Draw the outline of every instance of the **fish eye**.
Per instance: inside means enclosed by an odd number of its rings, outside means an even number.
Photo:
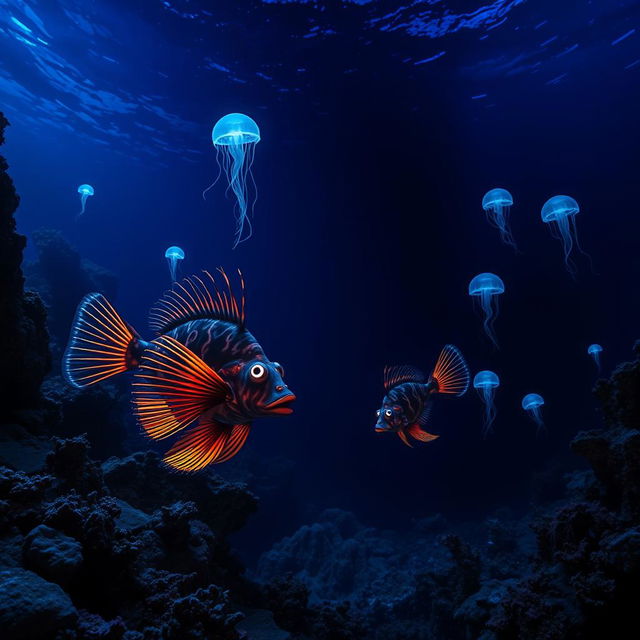
[[[273,364],[276,370],[277,370],[281,377],[284,377],[284,370],[283,366],[279,363],[278,362],[274,362]]]
[[[254,364],[250,370],[250,375],[254,380],[259,381],[266,377],[266,368],[261,364]]]
[[[387,409],[386,411],[385,409],[385,415],[386,417],[390,417],[392,416],[392,412],[391,409]]]
[[[376,416],[380,416],[380,410],[377,410],[376,412]]]

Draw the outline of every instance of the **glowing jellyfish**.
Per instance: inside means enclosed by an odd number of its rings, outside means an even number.
[[[538,434],[544,429],[544,424],[541,413],[541,408],[544,404],[544,398],[538,394],[531,393],[524,396],[522,400],[522,407],[529,415],[536,424]]]
[[[234,249],[241,242],[248,239],[252,235],[251,223],[247,213],[255,202],[256,194],[255,184],[251,171],[256,145],[260,140],[260,133],[258,125],[253,119],[246,115],[238,113],[231,113],[218,120],[212,131],[212,139],[216,152],[217,161],[220,168],[220,173],[224,172],[229,187],[236,197],[236,227]],[[216,184],[220,174],[214,183],[203,192],[203,198],[207,191]]]
[[[492,273],[480,273],[473,278],[469,284],[468,291],[469,295],[478,299],[484,316],[484,321],[483,325],[486,334],[497,348],[498,344],[493,327],[495,319],[498,313],[498,296],[505,292],[504,284],[500,277]]]
[[[87,184],[83,184],[78,187],[77,191],[81,197],[81,210],[78,216],[84,215],[87,198],[94,195],[94,189],[91,185]]]
[[[485,370],[476,374],[473,381],[473,385],[483,402],[484,406],[484,420],[483,435],[486,437],[491,431],[493,423],[495,419],[496,413],[494,401],[496,391],[500,385],[499,377],[493,371]]]
[[[517,248],[510,229],[509,222],[509,216],[510,208],[513,204],[513,197],[507,190],[500,188],[494,188],[486,193],[482,201],[482,206],[490,223],[499,230],[502,241],[517,250]]]
[[[599,373],[601,369],[601,364],[600,355],[603,350],[602,346],[594,343],[589,346],[587,350],[588,354],[592,357],[597,367]]]
[[[580,212],[580,208],[576,200],[568,196],[558,195],[549,199],[542,208],[541,215],[543,222],[551,225],[551,229],[552,235],[562,241],[565,265],[572,276],[576,275],[576,269],[575,265],[571,259],[571,254],[573,250],[574,246],[584,254],[580,247],[577,235],[577,229],[575,220],[575,216]]]
[[[176,246],[172,246],[167,249],[165,253],[165,257],[167,260],[172,281],[174,283],[177,279],[177,270],[179,262],[183,260],[185,256],[184,251],[180,247]]]

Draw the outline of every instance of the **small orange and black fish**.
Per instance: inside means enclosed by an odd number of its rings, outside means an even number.
[[[407,446],[412,446],[407,436],[419,441],[428,442],[440,437],[429,433],[422,428],[428,423],[431,410],[433,396],[437,394],[464,395],[469,387],[470,376],[468,367],[460,351],[454,345],[445,345],[431,374],[428,378],[420,371],[410,366],[398,366],[386,367],[384,373],[384,384],[386,392],[381,409],[377,411],[378,420],[375,426],[375,432],[395,432]]]
[[[240,273],[241,297],[237,300],[225,271],[219,268],[219,279],[207,272],[176,282],[150,312],[150,326],[159,336],[147,343],[119,315],[105,297],[96,292],[84,297],[77,310],[63,362],[63,372],[66,380],[76,387],[84,388],[125,371],[135,371],[133,386],[133,410],[140,426],[153,439],[161,440],[175,435],[197,422],[174,443],[163,459],[166,464],[179,471],[195,472],[210,464],[227,461],[237,453],[245,443],[254,418],[292,413],[291,404],[296,398],[284,382],[282,366],[268,359],[259,343],[245,327],[245,297],[244,282]]]

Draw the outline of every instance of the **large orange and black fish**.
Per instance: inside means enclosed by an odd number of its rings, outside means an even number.
[[[241,294],[238,300],[224,271],[220,269],[216,278],[206,271],[173,284],[172,291],[166,292],[150,313],[150,326],[159,336],[150,342],[143,341],[131,326],[124,321],[102,294],[92,293],[84,297],[77,310],[63,362],[63,372],[66,380],[76,387],[84,388],[125,371],[135,371],[133,386],[133,409],[140,426],[153,439],[161,440],[178,434],[194,423],[173,445],[165,455],[164,462],[174,469],[189,472],[197,471],[210,464],[227,461],[236,454],[245,443],[254,418],[291,413],[295,396],[284,383],[282,366],[268,358],[255,338],[245,327],[245,291],[243,278],[239,271]]]
[[[378,419],[374,431],[396,433],[405,445],[412,447],[408,437],[425,442],[431,441],[439,437],[422,429],[428,424],[434,395],[443,394],[458,396],[464,395],[469,387],[470,376],[468,367],[460,351],[454,345],[446,345],[442,350],[431,375],[427,377],[420,371],[410,366],[398,366],[386,367],[384,373],[384,384],[386,392],[381,409],[377,411]]]

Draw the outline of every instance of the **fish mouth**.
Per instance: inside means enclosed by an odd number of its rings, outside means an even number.
[[[377,424],[375,427],[375,432],[380,433],[388,432],[390,430],[388,427],[379,425]]]
[[[268,404],[264,406],[264,410],[272,414],[280,414],[284,415],[293,413],[293,409],[286,405],[288,405],[296,400],[296,396],[293,393],[283,396]]]

